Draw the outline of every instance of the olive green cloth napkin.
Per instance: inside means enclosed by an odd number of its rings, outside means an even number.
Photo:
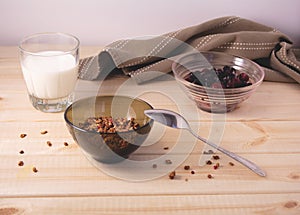
[[[80,78],[89,80],[93,80],[105,77],[113,70],[122,70],[125,75],[135,78],[139,84],[156,77],[151,75],[151,71],[158,71],[164,73],[171,72],[171,67],[174,57],[191,50],[224,52],[250,59],[256,62],[264,68],[266,74],[264,80],[283,82],[296,82],[300,83],[300,49],[293,48],[292,43],[288,36],[271,27],[239,17],[232,16],[218,18],[193,26],[182,29],[159,36],[119,40],[108,45],[97,55],[82,60],[80,66]]]

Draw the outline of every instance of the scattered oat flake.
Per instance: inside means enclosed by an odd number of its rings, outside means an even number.
[[[230,167],[231,166],[234,166],[234,163],[233,162],[229,162]]]
[[[202,153],[207,154],[213,154],[214,153],[213,150],[207,150],[209,151],[205,151]]]
[[[33,172],[37,173],[38,171],[36,167],[33,167],[32,170]]]
[[[24,162],[23,161],[19,161],[18,166],[23,166],[24,164]]]
[[[64,142],[64,146],[68,146],[69,144],[66,142]]]
[[[190,168],[190,166],[189,165],[185,165],[184,168],[185,170],[189,170]]]
[[[176,172],[175,171],[171,171],[173,172],[169,173],[169,177],[170,179],[174,179],[176,175]]]
[[[210,179],[212,179],[214,177],[210,174],[209,174],[206,176]]]
[[[46,130],[44,130],[40,132],[42,135],[47,134],[49,132]]]
[[[53,146],[52,145],[51,141],[48,141],[46,142],[49,147]]]
[[[214,155],[212,156],[214,160],[219,160],[221,158],[217,155]]]
[[[23,133],[21,135],[20,133],[20,138],[24,138],[28,135],[24,133]]]
[[[210,160],[206,161],[207,166],[208,165],[211,165],[213,163],[211,162],[213,161]]]

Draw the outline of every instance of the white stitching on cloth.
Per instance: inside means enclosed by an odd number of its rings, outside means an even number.
[[[163,42],[167,39],[166,37],[158,43],[148,54],[141,59],[137,61],[135,61],[131,63],[124,65],[124,67],[128,67],[139,64],[152,56],[150,56]],[[164,46],[165,45],[161,46],[164,47]]]
[[[119,47],[115,47],[115,48],[122,49],[129,41],[130,40],[125,40],[123,44]]]
[[[203,41],[202,39],[197,46],[195,48],[197,49],[204,46],[205,45],[214,37],[218,35],[216,34],[212,34],[214,35],[207,35],[209,36],[205,39],[204,37],[205,40]]]
[[[238,17],[233,16],[231,17],[230,17],[221,23],[216,26],[216,28],[222,27],[223,26],[227,24],[225,23],[230,23],[230,20],[233,20],[237,18]]]
[[[299,71],[300,69],[300,67],[293,62],[289,59],[288,58],[286,55],[286,54],[283,49],[286,49],[284,48],[286,47],[282,48],[279,50],[279,53],[282,58],[285,62],[286,63],[298,69]]]
[[[123,43],[127,41],[125,40],[121,40],[117,42],[114,46],[110,47],[111,48],[116,48],[122,44]]]
[[[115,47],[108,47],[103,50],[104,51],[109,52],[109,53],[112,57],[114,60],[116,65],[118,66],[120,64],[118,54],[115,52],[113,52],[114,49],[118,49],[116,48],[120,49],[124,47],[129,41],[130,40],[121,40],[120,43],[116,44]],[[116,46],[118,46],[121,45],[119,48]]]
[[[171,33],[169,37],[164,37],[164,39],[159,42],[148,54],[141,59],[137,61],[124,65],[122,66],[124,67],[128,67],[139,64],[152,56],[152,54],[154,55],[161,51],[166,45],[170,43],[171,40],[179,34],[182,30],[182,29],[175,32]],[[167,40],[166,43],[164,43],[165,41],[166,40]],[[161,45],[163,42],[164,44],[161,46]]]
[[[107,51],[108,52],[110,50],[118,48],[118,46],[122,45],[123,44],[122,48],[123,47],[124,47],[125,44],[128,43],[128,40],[122,40],[118,41],[114,46],[104,48],[103,51]]]
[[[225,26],[228,25],[232,24],[240,20],[241,19],[240,17],[232,16],[230,17],[221,23],[217,24],[219,25],[213,26],[210,28],[204,31],[209,31],[217,29]],[[205,35],[208,36],[210,35]]]
[[[210,31],[215,29],[220,28],[224,26],[232,24],[236,22],[242,18],[238,17],[232,16],[234,17],[230,17],[221,23],[218,24],[218,25],[211,28],[205,31]],[[204,43],[204,44],[208,42],[206,41],[205,40],[209,37],[210,39],[207,40],[210,40],[211,39],[210,37],[213,35],[206,35],[195,47],[196,49],[202,46],[203,41]]]
[[[84,77],[86,75],[89,68],[93,62],[96,57],[97,56],[90,56],[92,57],[88,57],[83,59],[82,60],[79,65],[79,75],[80,77]],[[84,63],[84,61],[87,61],[87,63]],[[98,64],[98,68],[100,68],[99,66]]]
[[[217,29],[218,28],[228,25],[232,24],[236,22],[242,18],[234,16],[233,16],[231,17],[230,17],[223,22],[219,24],[218,25],[213,27],[210,29],[209,30]]]
[[[250,43],[240,42],[242,43],[236,42],[228,42],[224,44],[227,45],[237,45],[244,46],[242,45],[249,46],[254,46],[267,45],[265,46],[270,45],[274,45],[278,43],[279,42],[270,42],[254,43]]]
[[[209,41],[210,41],[212,37],[217,36],[215,35],[208,35],[203,38],[201,40],[195,47],[196,49],[199,48],[205,44]]]
[[[130,41],[128,40],[122,40],[113,47],[109,47],[103,50],[107,51],[115,49],[119,48],[117,49],[121,49]],[[121,47],[118,47],[119,46]]]
[[[206,36],[199,41],[199,42],[195,47],[196,49],[200,47],[205,40],[210,36],[208,35]]]
[[[236,22],[241,19],[239,18],[241,17],[231,17],[226,20],[218,25],[208,30],[211,30],[219,28],[223,26],[224,26],[235,23]],[[202,46],[206,45],[211,39],[217,35],[218,34],[213,34],[215,35],[208,35],[206,36],[196,45],[196,49],[201,47]],[[162,61],[159,61],[155,63],[143,68],[143,69],[135,71],[130,72],[129,74],[131,77],[135,75],[137,75],[154,66],[160,63]],[[174,37],[179,33],[184,29],[180,29],[182,30],[177,31],[175,35],[171,36]],[[164,45],[166,45],[171,41],[169,41]],[[159,52],[161,50],[160,48]],[[143,57],[142,61],[144,59]]]
[[[238,17],[232,16],[234,17],[230,17],[221,23],[216,26],[212,27],[214,28],[208,29],[211,30],[216,29],[224,26],[232,24],[240,20],[240,17]],[[195,48],[198,48],[204,45],[209,42],[212,38],[213,37],[217,35],[207,35],[199,42]],[[134,62],[124,66],[125,67],[131,66],[142,62],[145,61],[154,50],[158,48],[158,47],[161,43],[160,42],[148,55],[148,56],[136,62]],[[180,30],[175,32],[174,35],[171,36],[172,33],[170,33],[170,37],[169,41],[161,47],[160,48],[160,49],[155,52],[155,54],[157,53],[168,44],[171,40],[173,38],[179,34],[183,29]],[[138,74],[146,70],[147,69],[151,68],[151,66],[156,65],[158,62],[157,63],[150,65],[141,70],[137,73],[135,74]],[[131,76],[131,74],[135,75],[133,70],[133,72],[130,73]],[[163,39],[162,43],[164,41]]]
[[[79,65],[80,70],[80,74],[82,74],[79,76],[84,76],[87,72],[87,71],[96,57],[98,55],[94,55],[94,56],[83,58],[81,62],[82,65]],[[117,41],[115,45],[111,47],[107,47],[102,50],[103,51],[107,51],[108,53],[110,49],[112,49],[116,48],[123,43],[127,41],[123,40],[120,40],[118,41]],[[88,61],[88,63],[83,64],[84,60]],[[98,69],[100,69],[100,65],[98,63]]]
[[[137,61],[130,63],[126,65],[123,65],[123,67],[127,67],[131,66],[136,65],[144,61],[148,58],[149,58],[152,53],[156,54],[160,51],[175,37],[176,37],[183,29],[177,31],[169,33],[170,36],[167,36],[158,44],[150,51],[148,55],[141,59]],[[236,22],[242,18],[233,16],[226,19],[226,20],[210,29],[209,30],[217,29],[218,28],[235,23]],[[199,47],[204,45],[214,37],[216,35],[207,35],[199,42],[195,48],[199,48]],[[145,71],[145,70],[150,68],[160,62],[157,62],[146,67],[139,71],[138,73]],[[162,46],[158,49],[157,48],[167,39],[169,40]],[[123,48],[129,41],[128,39],[119,49]],[[135,74],[135,70],[128,74],[133,75]]]
[[[250,50],[248,51],[257,50],[266,50],[275,48],[273,47],[242,47],[226,46],[219,46],[216,48],[223,49],[228,49],[243,50]]]
[[[128,74],[132,77],[136,75],[138,75],[142,73],[146,70],[147,70],[152,67],[159,64],[160,63],[164,61],[165,60],[160,60],[162,61],[159,61],[153,64],[149,65],[145,67],[140,70],[133,71]]]

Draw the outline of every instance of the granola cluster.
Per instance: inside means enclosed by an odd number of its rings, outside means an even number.
[[[128,119],[124,118],[117,118],[113,119],[110,115],[109,117],[90,117],[82,123],[79,124],[80,127],[86,130],[90,131],[94,131],[102,133],[111,133],[127,131],[134,130],[138,129],[140,127],[139,123],[135,122],[135,118]]]

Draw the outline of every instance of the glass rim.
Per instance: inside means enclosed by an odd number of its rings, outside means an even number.
[[[52,56],[58,56],[68,54],[73,52],[79,48],[80,44],[80,43],[79,39],[75,36],[71,34],[67,33],[59,32],[40,32],[42,33],[37,33],[33,34],[23,37],[19,43],[18,47],[21,51],[31,55],[42,56],[46,56],[40,53],[26,50],[23,46],[24,42],[35,37],[37,37],[47,35],[59,35],[71,38],[75,41],[75,43],[74,47],[67,51],[64,51],[64,52],[51,55],[47,55],[47,57]]]

